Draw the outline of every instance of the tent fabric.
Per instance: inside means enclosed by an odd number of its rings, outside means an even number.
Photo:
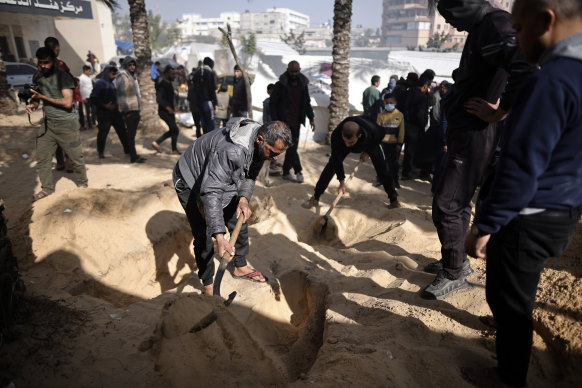
[[[134,43],[132,42],[126,42],[115,40],[115,42],[116,46],[123,50],[128,50],[133,49],[134,45]]]

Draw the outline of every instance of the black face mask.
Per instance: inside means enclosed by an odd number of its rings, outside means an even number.
[[[458,30],[470,32],[474,24],[478,22],[481,18],[491,7],[485,0],[439,0],[437,7],[438,12],[444,17],[446,21]]]

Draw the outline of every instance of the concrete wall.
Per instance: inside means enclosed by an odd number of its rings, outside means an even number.
[[[104,4],[96,0],[91,0],[93,19],[83,19],[63,18],[55,19],[54,23],[58,39],[61,45],[61,59],[66,62],[74,75],[79,75],[83,65],[89,64],[86,60],[87,53],[90,49],[97,57],[101,64],[106,64],[109,59],[117,54],[114,38],[111,11]]]

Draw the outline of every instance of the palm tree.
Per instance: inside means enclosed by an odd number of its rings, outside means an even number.
[[[147,14],[145,4],[145,0],[128,0],[130,11],[130,16],[134,46],[134,52],[136,56],[137,65],[136,69],[138,82],[141,94],[141,123],[142,127],[146,133],[156,132],[160,130],[159,120],[157,115],[156,98],[156,94],[154,84],[150,77],[151,55],[151,48],[147,20]]]
[[[330,116],[326,143],[330,144],[331,133],[342,120],[349,115],[349,77],[350,65],[349,61],[350,47],[350,39],[352,8],[352,0],[335,0],[334,5],[333,46],[332,55],[333,59],[332,68],[332,76],[330,104],[328,109]]]

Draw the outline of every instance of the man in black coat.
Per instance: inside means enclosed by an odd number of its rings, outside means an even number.
[[[214,130],[214,116],[217,110],[217,104],[215,74],[213,70],[214,62],[211,58],[205,57],[203,61],[203,65],[196,71],[193,77],[193,88],[192,95],[195,102],[200,113],[200,117],[204,133],[208,133]]]
[[[306,118],[308,117],[313,131],[315,129],[313,109],[310,102],[307,77],[300,73],[300,64],[296,61],[291,61],[288,65],[287,71],[280,76],[279,80],[276,84],[270,99],[270,114],[273,121],[282,121],[286,123],[291,130],[293,140],[293,144],[287,149],[283,166],[283,173],[282,178],[288,180],[302,183],[304,179],[301,173],[302,169],[299,156],[297,150],[299,141],[300,125],[305,123]],[[291,176],[290,171],[292,167],[295,171],[296,179]]]
[[[234,65],[234,76],[233,95],[231,99],[231,107],[232,117],[248,117],[247,95],[245,82],[242,71],[238,65]]]
[[[361,153],[360,159],[364,162],[371,159],[377,175],[390,200],[390,208],[396,208],[400,206],[398,201],[393,179],[389,171],[387,161],[381,146],[381,142],[385,135],[384,129],[368,119],[361,116],[353,116],[345,119],[333,131],[331,137],[331,155],[327,164],[321,174],[312,197],[302,205],[305,209],[318,205],[319,198],[324,193],[335,173],[340,183],[339,192],[345,193],[347,190],[343,165],[343,161],[349,153]]]

